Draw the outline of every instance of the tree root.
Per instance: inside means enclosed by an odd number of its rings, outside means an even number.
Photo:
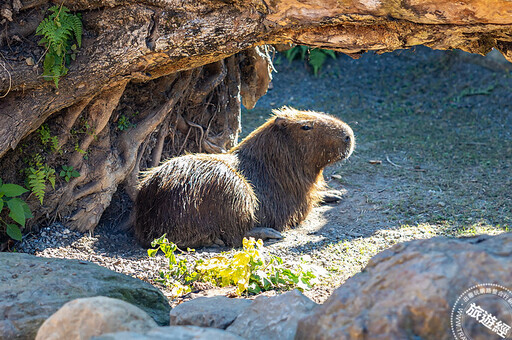
[[[224,152],[236,144],[240,127],[240,88],[250,89],[258,94],[246,93],[252,102],[265,92],[268,85],[269,74],[263,76],[262,69],[270,73],[268,50],[260,47],[199,68],[169,75],[144,83],[120,82],[96,95],[85,99],[70,107],[62,110],[46,121],[51,131],[58,133],[60,148],[65,151],[60,155],[53,157],[55,161],[54,168],[68,164],[80,173],[80,177],[72,178],[69,182],[59,181],[55,191],[47,191],[42,208],[32,204],[35,215],[35,221],[47,218],[59,218],[71,228],[82,231],[93,230],[99,222],[102,215],[110,204],[113,196],[120,185],[132,200],[136,197],[138,176],[141,170],[156,166],[164,159],[187,152]],[[243,77],[252,84],[244,84],[240,73],[241,66],[250,74]],[[253,62],[266,67],[251,66]]]

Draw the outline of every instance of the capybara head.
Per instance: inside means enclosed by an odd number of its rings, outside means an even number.
[[[284,107],[273,111],[273,116],[264,124],[248,136],[236,149],[251,148],[252,153],[258,154],[259,152],[270,153],[275,153],[277,157],[282,157],[283,164],[296,163],[301,164],[307,168],[318,170],[337,161],[348,158],[351,154],[355,145],[355,138],[352,130],[346,123],[328,114],[309,111],[301,111],[288,107]],[[298,162],[286,162],[289,157],[295,158]],[[247,143],[256,145],[243,145]]]
[[[304,155],[306,163],[313,164],[320,168],[322,168],[337,161],[348,158],[351,154],[354,148],[355,142],[353,131],[346,123],[332,116],[322,113],[307,111],[299,111],[286,107],[272,112],[275,114],[274,123],[282,133],[286,134],[295,145],[298,146],[298,152]]]

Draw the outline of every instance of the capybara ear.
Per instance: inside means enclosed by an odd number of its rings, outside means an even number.
[[[279,116],[275,118],[274,123],[277,126],[282,128],[286,126],[287,124],[287,119],[282,117],[279,117]]]

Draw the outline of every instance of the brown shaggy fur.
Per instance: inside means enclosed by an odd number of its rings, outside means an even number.
[[[208,155],[204,154],[188,155],[174,158],[147,172],[140,185],[140,190],[135,203],[135,233],[140,242],[147,247],[153,239],[166,233],[169,239],[181,246],[195,247],[210,244],[218,239],[231,246],[238,246],[246,232],[257,226],[273,228],[282,231],[303,221],[314,205],[318,203],[325,185],[322,172],[325,166],[349,157],[355,145],[354,136],[350,127],[340,120],[326,114],[285,108],[274,111],[274,116],[226,154]]]

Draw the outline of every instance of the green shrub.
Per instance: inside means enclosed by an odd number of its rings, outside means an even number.
[[[178,250],[183,253],[175,244],[171,242],[164,235],[158,239],[154,240],[151,245],[156,248],[148,250],[148,256],[153,257],[160,249],[169,261],[169,270],[160,272],[157,281],[171,288],[172,295],[177,297],[191,291],[191,285],[194,281],[207,282],[217,286],[236,286],[236,293],[240,295],[245,292],[254,294],[273,289],[282,289],[286,290],[295,288],[302,290],[311,288],[316,277],[313,267],[303,261],[293,266],[285,264],[282,259],[274,255],[266,254],[262,240],[256,241],[252,238],[243,240],[243,249],[231,255],[224,253],[209,259],[197,259],[191,264],[184,258],[178,259],[174,253]],[[189,254],[194,251],[189,249]]]
[[[19,185],[8,183],[4,184],[0,178],[0,215],[5,207],[9,211],[8,216],[16,223],[9,223],[0,217],[0,224],[5,227],[5,231],[10,238],[21,241],[22,237],[21,228],[25,226],[26,219],[33,217],[29,207],[24,200],[18,197],[27,192],[28,190]]]

